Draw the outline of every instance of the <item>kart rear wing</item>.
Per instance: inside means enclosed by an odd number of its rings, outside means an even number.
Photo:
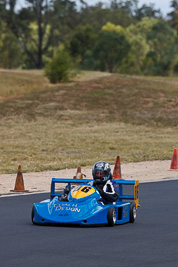
[[[136,209],[139,205],[139,181],[137,180],[132,180],[134,181],[128,180],[113,180],[119,184],[119,199],[121,202],[125,199],[132,200],[134,200],[136,207]],[[134,194],[132,195],[124,195],[123,192],[123,185],[134,185]]]
[[[119,201],[121,201],[121,202],[125,199],[130,200],[134,200],[136,207],[136,209],[139,205],[139,181],[137,180],[132,180],[134,181],[128,180],[114,180],[118,185],[119,183]],[[60,195],[55,192],[55,184],[58,183],[68,183],[69,189],[71,189],[71,184],[83,184],[94,180],[92,179],[78,179],[60,178],[52,178],[51,187],[51,199],[55,197]],[[134,185],[134,194],[132,195],[124,195],[123,192],[123,185]]]

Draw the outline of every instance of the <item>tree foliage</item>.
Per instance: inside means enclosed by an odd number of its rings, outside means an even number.
[[[81,69],[99,70],[144,75],[164,75],[177,74],[178,64],[178,49],[177,45],[178,37],[178,0],[171,0],[170,5],[172,9],[167,20],[162,17],[160,10],[155,8],[153,4],[139,6],[139,0],[112,0],[106,4],[99,2],[94,5],[90,5],[84,0],[79,1],[65,0],[26,0],[24,7],[17,7],[18,0],[0,0],[0,67],[7,68],[36,68],[41,69],[49,62],[47,70],[52,62],[58,69],[58,64],[53,62],[63,62],[61,54],[69,62],[67,58],[72,57],[72,61],[77,61]],[[56,52],[62,44],[64,48],[63,52]],[[76,3],[80,2],[80,6]]]
[[[85,26],[81,27],[80,27],[77,29],[70,42],[70,51],[72,56],[74,57],[78,57],[80,58],[81,66],[83,63],[86,52],[92,50],[96,40],[96,35],[95,35],[92,27],[88,25]]]
[[[173,10],[169,13],[168,14],[169,18],[170,16],[171,27],[172,25],[175,29],[177,27],[178,21],[178,0],[172,0],[171,3],[171,5],[170,5],[172,9]]]
[[[126,73],[133,74],[142,74],[143,70],[144,70],[145,58],[150,49],[150,46],[147,40],[147,35],[148,33],[151,29],[154,24],[157,23],[157,19],[149,19],[147,16],[137,23],[138,24],[130,25],[126,30],[126,35],[131,45],[131,48],[128,55],[124,60],[122,65],[120,66],[119,71]]]
[[[168,75],[170,71],[171,67],[172,61],[174,57],[176,49],[175,45],[175,38],[174,31],[163,21],[158,21],[158,22],[154,24],[150,31],[147,34],[147,39],[150,46],[150,50],[146,57],[151,63],[152,67],[151,68],[151,74],[156,75],[162,75],[160,76]]]
[[[105,27],[100,33],[96,44],[94,52],[96,57],[101,65],[100,66],[104,65],[99,69],[103,70],[102,68],[106,68],[104,70],[107,70],[112,73],[112,72],[116,71],[119,64],[127,54],[130,48],[130,44],[129,43],[126,39],[125,35],[114,30],[112,31],[108,30],[107,31]]]

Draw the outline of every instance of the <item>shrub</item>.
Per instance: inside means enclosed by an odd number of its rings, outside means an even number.
[[[64,82],[65,82],[69,81],[71,72],[72,65],[72,61],[70,56],[68,52],[64,47],[60,47],[57,51],[53,56],[53,57],[47,64],[45,68],[45,76],[47,76],[51,83]]]

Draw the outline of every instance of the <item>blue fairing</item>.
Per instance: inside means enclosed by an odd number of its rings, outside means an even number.
[[[69,198],[69,202],[63,202],[58,200],[58,196],[54,197],[51,201],[49,200],[45,202],[37,203],[34,204],[35,211],[34,214],[34,221],[41,223],[64,223],[90,224],[107,223],[107,214],[108,206],[104,206],[98,203],[97,201],[100,197],[99,193],[94,189],[96,191],[92,195],[77,200],[72,197],[70,191]],[[106,218],[103,221],[103,215]]]
[[[73,181],[62,179],[61,180],[53,178],[51,188],[51,199],[46,200],[39,203],[34,203],[32,214],[32,219],[33,223],[44,224],[50,223],[65,224],[76,224],[85,225],[104,224],[108,223],[107,217],[109,208],[112,207],[115,209],[116,215],[116,224],[120,224],[125,223],[130,221],[130,202],[124,202],[120,199],[115,203],[104,205],[99,202],[100,196],[99,192],[92,186],[85,184],[81,184],[74,187],[70,192],[68,196],[68,201],[65,202],[60,200],[60,194],[55,193],[55,182],[69,182],[73,183]],[[122,197],[128,197],[127,195]],[[74,181],[77,182],[78,180]]]

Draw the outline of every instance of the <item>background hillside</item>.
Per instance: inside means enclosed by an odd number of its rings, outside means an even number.
[[[71,83],[51,85],[44,76],[42,71],[10,71],[0,70],[0,145],[1,149],[0,160],[0,173],[12,173],[17,171],[17,166],[21,164],[24,172],[52,170],[82,166],[90,166],[96,161],[102,159],[114,164],[117,155],[120,155],[122,163],[130,162],[171,159],[173,148],[177,146],[178,136],[178,79],[174,78],[146,77],[133,76],[94,72],[82,72]]]

